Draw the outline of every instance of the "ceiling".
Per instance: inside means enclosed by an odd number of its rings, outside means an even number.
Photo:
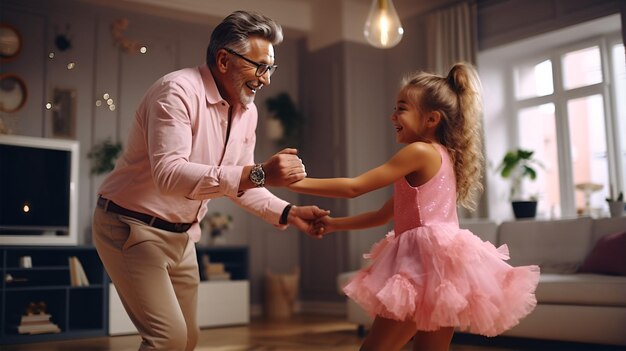
[[[320,46],[342,39],[354,41],[364,41],[362,34],[362,29],[370,7],[372,0],[209,0],[83,0],[83,1],[105,6],[170,18],[194,23],[214,25],[234,10],[242,9],[260,12],[265,14],[281,23],[287,35],[293,37],[307,36]],[[394,0],[393,2],[401,19],[406,18],[461,1],[459,0]]]

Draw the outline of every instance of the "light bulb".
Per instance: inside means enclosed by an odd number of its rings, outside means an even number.
[[[373,0],[372,4],[364,29],[364,35],[368,42],[375,47],[380,48],[391,48],[399,43],[403,35],[403,29],[400,20],[391,0]]]

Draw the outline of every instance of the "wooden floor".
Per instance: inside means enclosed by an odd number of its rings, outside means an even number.
[[[356,326],[337,317],[309,315],[298,315],[284,322],[255,319],[249,325],[206,329],[202,330],[196,351],[305,351],[320,350],[339,351],[358,350],[361,341],[356,332]],[[624,349],[607,346],[551,342],[499,337],[490,339],[464,334],[457,334],[449,351],[498,351],[555,350],[570,351],[574,350],[599,351]],[[1,351],[137,351],[140,340],[137,335],[120,336],[17,345],[0,345]]]

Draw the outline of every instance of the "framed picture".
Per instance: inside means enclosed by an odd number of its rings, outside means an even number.
[[[76,91],[72,89],[65,89],[55,88],[54,90],[52,122],[51,131],[52,137],[58,138],[75,139],[76,137]]]
[[[14,59],[20,53],[22,45],[21,38],[19,33],[16,28],[8,24],[4,23],[0,23],[0,61],[4,61]]]
[[[0,111],[10,113],[16,112],[23,107],[27,99],[28,94],[25,82],[18,75],[11,73],[0,74]]]

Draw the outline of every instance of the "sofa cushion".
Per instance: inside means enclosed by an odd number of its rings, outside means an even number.
[[[507,244],[511,258],[509,262],[512,266],[517,266],[534,264],[547,267],[552,267],[563,263],[571,271],[571,264],[579,264],[583,262],[591,247],[592,235],[592,219],[587,217],[582,218],[555,220],[529,220],[505,221],[499,226],[498,235],[498,245]]]
[[[592,245],[596,242],[602,237],[606,235],[614,234],[614,233],[626,231],[626,215],[621,217],[613,218],[598,218],[593,221],[592,230]]]
[[[593,248],[578,271],[582,273],[588,273],[609,274],[626,276],[626,232],[622,232],[603,236],[598,240]]]
[[[486,220],[470,220],[466,219],[461,221],[460,228],[467,229],[480,238],[484,241],[488,241],[495,245],[497,244],[497,232],[498,226],[495,222]]]
[[[542,274],[540,276],[539,284],[536,290],[536,295],[538,303],[589,305],[606,306],[626,306],[626,277],[595,274]]]

